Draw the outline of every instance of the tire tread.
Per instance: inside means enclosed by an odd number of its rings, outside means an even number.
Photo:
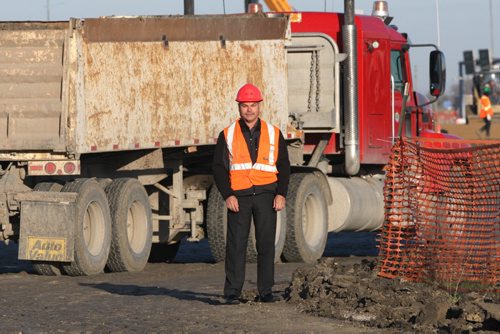
[[[283,251],[283,256],[287,262],[302,262],[302,258],[300,254],[299,247],[295,236],[296,234],[296,226],[291,222],[295,222],[295,214],[296,216],[295,204],[300,184],[304,178],[308,174],[302,173],[295,173],[290,176],[286,205],[288,223],[287,226],[287,235],[285,245]]]
[[[120,238],[128,238],[119,234],[123,232],[123,230],[113,228],[113,230],[110,251],[108,258],[107,265],[106,265],[109,270],[113,272],[132,271],[141,271],[147,263],[147,260],[149,256],[149,250],[142,264],[136,267],[133,267],[134,263],[126,263],[127,261],[123,258],[127,255],[123,253],[119,243]],[[124,200],[122,194],[126,187],[137,187],[137,185],[143,186],[135,179],[131,178],[121,178],[113,180],[106,188],[105,192],[107,196],[110,207],[110,212],[112,219],[112,224],[115,224],[113,217],[115,217],[119,208],[117,204],[122,200]],[[149,245],[145,246],[151,248],[151,240],[149,240]],[[147,194],[145,190],[144,191],[147,200]]]
[[[79,262],[76,258],[77,253],[75,248],[75,259],[71,262],[63,263],[62,266],[63,271],[68,275],[73,276],[84,276],[89,275],[81,266]],[[96,182],[95,180],[86,178],[82,178],[80,179],[76,179],[75,181],[69,182],[65,184],[61,191],[66,192],[74,192],[79,193],[80,189],[83,187],[86,182]],[[75,233],[76,235],[76,230]]]
[[[318,257],[318,250],[311,250],[304,239],[302,223],[303,208],[298,209],[298,205],[297,200],[304,190],[316,185],[319,191],[323,193],[322,187],[317,177],[310,173],[296,173],[291,175],[289,185],[289,189],[286,203],[288,224],[287,225],[287,235],[283,252],[283,258],[289,262],[299,262],[314,263],[322,254],[324,250],[323,248]],[[324,248],[328,234],[328,209],[325,202],[325,207],[324,207],[326,218],[322,223],[324,224],[323,229],[324,233],[321,237],[320,241]],[[324,193],[322,198],[325,198]]]

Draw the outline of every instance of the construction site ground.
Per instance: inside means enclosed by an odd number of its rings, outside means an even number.
[[[499,111],[496,112],[492,120],[490,132],[490,138],[487,138],[484,132],[478,134],[478,130],[484,125],[484,120],[475,115],[470,115],[468,118],[468,124],[455,124],[453,120],[440,124],[442,129],[446,130],[450,134],[458,136],[465,139],[476,140],[500,140],[500,112],[500,108],[497,108]]]
[[[275,293],[281,300],[270,304],[256,303],[256,264],[248,264],[243,296],[248,301],[239,305],[223,305],[221,295],[224,278],[224,264],[213,262],[206,240],[196,244],[183,243],[174,263],[149,264],[142,273],[108,273],[90,277],[40,276],[34,273],[29,262],[16,261],[17,245],[0,246],[0,332],[140,332],[199,333],[204,332],[271,333],[395,333],[408,332],[425,333],[434,332],[465,333],[469,330],[491,333],[498,323],[499,310],[498,295],[453,295],[429,285],[419,285],[377,277],[375,267],[377,250],[375,233],[342,233],[330,235],[324,256],[316,266],[294,263],[277,264]]]

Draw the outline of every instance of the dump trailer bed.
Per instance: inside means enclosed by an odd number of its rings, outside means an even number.
[[[184,236],[193,242],[205,237],[204,222],[207,193],[212,184],[211,159],[218,132],[239,117],[235,100],[238,88],[250,81],[264,90],[263,117],[285,130],[288,119],[287,59],[285,46],[289,41],[289,23],[286,17],[269,18],[258,14],[225,16],[151,17],[73,19],[67,22],[0,22],[0,241],[19,243],[19,259],[32,261],[35,271],[44,275],[90,275],[102,272],[105,266],[112,271],[141,271],[149,260],[165,262],[171,259]]]
[[[263,103],[264,118],[284,129],[288,118],[286,51],[288,24],[286,18],[272,18],[244,15],[227,16],[102,18],[96,19],[74,19],[68,22],[12,22],[0,24],[0,160],[20,161],[24,160],[78,158],[81,154],[165,147],[214,144],[219,131],[238,116],[234,100],[237,89],[249,81],[262,88],[266,97]]]

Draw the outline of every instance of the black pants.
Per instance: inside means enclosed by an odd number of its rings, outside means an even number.
[[[486,136],[489,137],[490,137],[491,120],[488,120],[487,117],[483,118],[483,119],[485,123],[479,130],[481,132],[486,132]]]
[[[254,222],[257,254],[257,286],[259,294],[264,295],[272,292],[272,288],[274,284],[274,268],[275,246],[276,224],[276,212],[273,208],[274,193],[264,193],[256,195],[238,197],[239,207],[239,212],[233,212],[228,210],[227,219],[226,253],[225,266],[226,277],[224,288],[224,296],[228,296],[233,295],[240,296],[245,278],[246,252],[252,216]]]

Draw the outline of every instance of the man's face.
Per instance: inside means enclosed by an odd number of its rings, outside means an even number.
[[[238,104],[240,116],[246,123],[251,123],[255,122],[260,115],[260,102],[242,102]]]

